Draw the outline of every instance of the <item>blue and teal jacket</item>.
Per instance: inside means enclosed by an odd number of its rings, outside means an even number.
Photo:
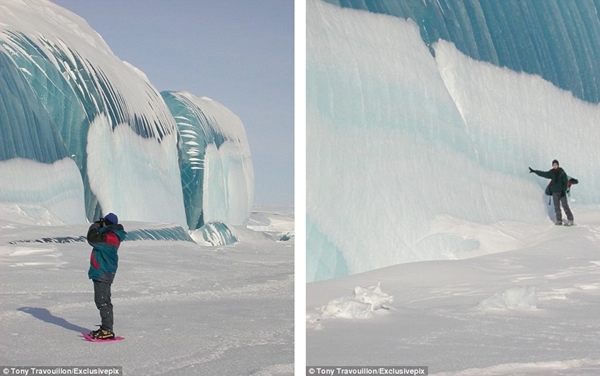
[[[97,221],[92,224],[89,229],[87,235],[87,241],[93,248],[90,257],[90,267],[88,273],[89,279],[112,283],[118,267],[118,249],[121,242],[126,238],[126,232],[121,224],[114,224],[102,226],[102,221]]]

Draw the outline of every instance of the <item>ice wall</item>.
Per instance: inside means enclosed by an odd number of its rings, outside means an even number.
[[[199,98],[187,92],[163,92],[162,95],[177,123],[181,137],[179,161],[185,202],[187,209],[187,221],[190,229],[201,228],[205,223],[219,221],[235,225],[245,225],[248,220],[253,202],[254,189],[253,182],[254,176],[249,147],[244,128],[240,119],[223,105],[209,98]]]
[[[34,160],[21,158],[14,158],[7,160],[0,160],[0,203],[22,204],[29,209],[21,211],[28,212],[29,216],[42,218],[41,224],[47,225],[55,224],[56,220],[69,224],[80,223],[85,223],[84,190],[79,171],[72,159],[64,158],[51,163],[42,163]]]
[[[548,217],[547,203],[542,195],[545,181],[527,174],[527,166],[549,170],[551,160],[557,158],[568,172],[586,182],[576,187],[577,205],[598,205],[600,199],[594,192],[600,188],[600,176],[589,162],[600,156],[596,146],[600,141],[600,132],[594,128],[600,117],[598,105],[585,102],[536,75],[521,73],[467,57],[450,42],[425,43],[418,24],[397,17],[341,8],[316,0],[308,0],[307,10],[307,281],[321,280],[411,261],[451,258],[478,247],[477,241],[438,232],[434,226],[441,217],[451,217],[479,224],[489,224],[504,220],[534,222]]]
[[[206,184],[191,192],[183,190],[180,169],[180,129],[162,96],[139,70],[116,57],[98,34],[80,17],[45,0],[22,1],[0,0],[0,146],[0,162],[20,158],[38,162],[40,171],[47,171],[46,165],[67,159],[79,170],[79,182],[71,176],[66,180],[74,184],[68,191],[83,190],[82,205],[71,206],[76,201],[61,194],[55,198],[53,208],[63,207],[61,213],[84,211],[84,217],[91,221],[110,211],[117,212],[122,220],[171,222],[193,230],[199,226],[197,211],[218,213],[217,219],[241,224],[249,218],[253,197],[253,175],[248,145],[241,121],[222,105],[206,105],[210,108],[219,107],[218,114],[209,112],[212,122],[208,126],[216,126],[224,137],[217,151],[212,151],[213,143],[208,143],[200,152],[209,156],[211,172],[220,168],[220,180],[212,185],[210,195],[205,192]],[[33,179],[28,189],[15,190],[11,182],[3,179],[0,183],[0,202],[23,203],[36,202],[53,192],[44,192],[48,187],[66,184],[42,184]],[[72,214],[67,221],[83,218],[78,214]],[[28,172],[29,176],[36,176],[33,170]],[[61,205],[57,197],[65,198]]]
[[[577,97],[593,103],[600,103],[600,82],[595,78],[600,77],[600,65],[595,63],[600,59],[600,32],[599,3],[594,0],[529,0],[519,1],[473,0],[370,0],[325,0],[330,3],[349,8],[367,10],[371,12],[390,15],[413,20],[419,25],[421,38],[434,55],[433,44],[440,39],[452,42],[459,51],[476,60],[488,62],[514,70],[539,75],[556,86],[571,92]]]

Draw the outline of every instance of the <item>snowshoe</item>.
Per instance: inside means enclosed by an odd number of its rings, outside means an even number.
[[[110,330],[106,330],[101,327],[97,330],[93,331],[91,331],[89,335],[93,338],[96,339],[103,339],[101,340],[109,339],[113,339],[115,338],[115,334]]]

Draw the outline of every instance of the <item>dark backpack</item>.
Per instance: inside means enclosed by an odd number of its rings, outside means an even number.
[[[567,186],[568,187],[566,192],[568,196],[569,194],[570,196],[570,187],[575,184],[578,184],[578,180],[574,178],[569,178]],[[551,185],[552,187],[552,181],[550,181],[545,190],[545,194],[549,196],[552,196]]]

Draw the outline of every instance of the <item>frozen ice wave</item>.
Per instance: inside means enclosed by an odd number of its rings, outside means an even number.
[[[307,4],[307,167],[307,280],[312,281],[361,272],[399,263],[456,257],[456,253],[477,251],[476,233],[462,238],[434,232],[435,218],[441,215],[482,225],[516,220],[532,224],[549,216],[542,191],[547,181],[527,175],[527,165],[540,169],[550,168],[550,161],[556,157],[571,176],[585,177],[585,183],[573,188],[579,205],[598,205],[600,200],[594,192],[600,188],[600,177],[588,162],[600,156],[596,146],[600,141],[600,135],[593,128],[600,118],[598,105],[585,102],[543,80],[538,76],[521,73],[474,60],[460,52],[449,42],[441,41],[430,46],[425,44],[416,23],[398,18],[336,7],[324,2],[311,0]]]
[[[593,192],[600,187],[600,176],[595,170],[587,168],[589,161],[600,158],[600,152],[594,142],[598,136],[592,126],[600,121],[600,105],[586,102],[574,97],[571,92],[558,89],[549,82],[538,76],[516,72],[487,63],[478,62],[463,55],[449,42],[441,41],[435,44],[436,62],[444,84],[465,122],[467,136],[477,148],[478,162],[482,167],[493,171],[508,172],[520,176],[525,164],[532,164],[542,170],[550,169],[548,156],[553,155],[568,172],[574,176],[585,175],[585,184],[576,187],[578,200],[585,204],[599,204],[600,200]]]
[[[555,86],[573,93],[576,97],[595,104],[600,101],[600,84],[596,78],[600,76],[600,67],[592,62],[599,60],[600,52],[595,46],[600,42],[598,30],[598,5],[593,1],[570,1],[552,0],[540,2],[487,1],[470,2],[446,0],[401,1],[389,0],[359,1],[327,0],[327,2],[350,8],[391,15],[404,19],[412,19],[419,23],[421,38],[434,55],[433,46],[440,39],[453,42],[459,51],[479,61],[489,62],[495,65],[540,76]]]
[[[206,133],[216,137],[203,144],[193,143],[185,129],[181,129],[165,100],[141,71],[116,57],[98,34],[81,18],[50,2],[38,0],[23,2],[0,0],[2,11],[0,29],[0,93],[5,100],[0,104],[0,161],[22,158],[49,164],[69,157],[79,169],[80,179],[69,190],[76,190],[83,186],[83,203],[87,220],[91,221],[110,211],[119,213],[120,218],[126,220],[167,221],[192,229],[200,228],[206,221],[218,220],[237,225],[247,223],[254,196],[252,161],[242,121],[222,104],[205,98],[196,98],[188,93],[172,93],[173,96],[186,97],[204,116]],[[215,150],[209,150],[208,166],[215,181],[189,180],[180,169],[205,169],[203,155],[214,145]],[[13,202],[14,197],[4,193],[11,185],[3,180],[0,184],[0,201]],[[71,211],[55,203],[52,210]],[[210,213],[206,219],[202,213]]]
[[[99,116],[90,126],[87,139],[87,166],[90,188],[95,194],[101,207],[107,212],[117,212],[121,218],[134,221],[171,222],[185,226],[185,212],[178,168],[177,153],[175,147],[177,138],[175,134],[165,135],[161,143],[149,138],[140,137],[126,124],[117,125],[113,131],[106,117]],[[173,145],[169,149],[163,145]]]
[[[200,228],[203,224],[215,221],[221,221],[236,225],[245,225],[249,218],[254,196],[254,174],[251,156],[245,131],[241,120],[222,104],[205,97],[199,98],[188,92],[163,92],[162,95],[177,123],[180,137],[179,148],[179,165],[189,228]]]

